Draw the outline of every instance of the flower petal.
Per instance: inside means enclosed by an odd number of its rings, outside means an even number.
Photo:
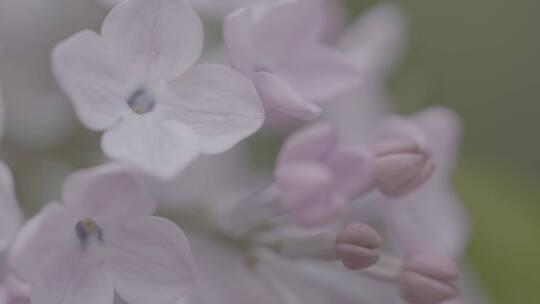
[[[224,22],[224,38],[233,66],[245,72],[253,72],[257,67],[262,65],[270,69],[277,64],[303,41],[315,41],[319,34],[321,26],[321,5],[319,0],[307,1],[286,0],[288,1],[276,1],[272,3],[258,3],[239,10],[227,16]]]
[[[305,99],[297,93],[293,87],[283,79],[273,74],[264,71],[260,71],[255,74],[254,82],[260,95],[262,100],[266,106],[285,114],[291,116],[301,119],[310,120],[318,117],[322,109],[315,104]]]
[[[29,282],[34,281],[47,261],[59,250],[66,248],[69,244],[78,243],[75,232],[76,218],[72,216],[64,206],[58,203],[51,203],[46,206],[35,216],[28,221],[20,230],[9,249],[7,256],[9,268],[19,277],[23,280]]]
[[[128,88],[126,84],[126,75],[121,66],[116,62],[109,49],[99,35],[90,31],[82,31],[62,42],[55,47],[52,54],[52,66],[56,78],[62,88],[74,104],[76,112],[80,120],[89,128],[95,130],[103,130],[113,125],[119,118],[122,112],[128,109],[126,101],[128,96]]]
[[[81,219],[87,217],[102,223],[108,224],[120,221],[133,220],[153,214],[158,204],[153,200],[147,191],[142,180],[126,166],[115,164],[108,164],[97,167],[76,172],[68,176],[64,182],[62,189],[62,194],[64,203],[80,215]]]
[[[278,164],[282,164],[295,161],[323,161],[336,148],[338,139],[336,132],[329,124],[323,123],[319,123],[300,130],[289,136],[283,145],[278,156]]]
[[[146,114],[140,117],[128,118],[117,125],[112,129],[107,131],[102,138],[102,147],[105,153],[112,158],[130,163],[150,174],[163,178],[172,178],[177,174],[191,161],[199,154],[199,144],[196,134],[189,128],[176,122],[161,120],[153,115]]]
[[[373,178],[373,172],[371,166],[370,157],[367,151],[360,147],[354,146],[345,146],[337,149],[332,153],[327,161],[333,172],[336,179],[336,184],[342,193],[346,194],[349,199],[354,199],[367,192],[371,189]]]
[[[238,72],[225,66],[212,64],[204,64],[193,68],[170,83],[170,88],[173,96],[167,105],[172,107],[173,117],[180,122],[190,126],[200,138],[201,152],[211,154],[224,152],[259,129],[264,120],[264,111],[256,91],[250,81]]]
[[[96,303],[113,304],[114,294],[111,279],[103,267],[96,258],[90,254],[78,244],[72,247],[60,252],[52,259],[47,264],[43,269],[41,278],[37,281],[32,283],[31,288],[31,303],[36,304],[70,304],[74,303],[83,304],[92,304]]]
[[[194,285],[194,267],[190,247],[184,234],[176,225],[166,219],[155,217],[149,217],[143,220],[130,223],[108,233],[105,237],[108,244],[104,256],[106,263],[110,270],[116,292],[130,304],[144,304],[148,303],[163,304],[170,304],[183,297]]]
[[[115,7],[106,18],[103,24],[102,35],[107,42],[117,53],[118,58],[122,60],[126,66],[129,74],[141,76],[140,81],[153,81],[160,80],[167,81],[172,79],[188,69],[197,61],[201,53],[203,45],[203,29],[200,19],[184,0],[130,0]]]
[[[15,196],[15,191],[13,183],[13,178],[10,169],[5,163],[0,161],[0,252],[3,252],[7,247],[17,232],[23,221],[22,212]]]
[[[313,102],[320,102],[345,92],[359,86],[362,82],[362,75],[353,63],[340,52],[327,46],[313,44],[307,45],[294,51],[285,64],[281,65],[279,75],[284,79],[303,97]]]

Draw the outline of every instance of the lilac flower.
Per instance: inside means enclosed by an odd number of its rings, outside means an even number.
[[[319,225],[339,216],[349,201],[360,196],[370,190],[372,182],[372,174],[369,153],[360,147],[339,145],[337,135],[330,125],[321,123],[299,131],[290,136],[284,144],[278,156],[277,164],[275,172],[276,182],[281,192],[282,200],[290,214],[298,222],[308,226]]]
[[[321,43],[322,17],[321,0],[281,0],[262,4],[245,7],[227,16],[224,23],[224,38],[231,63],[234,67],[252,79],[265,106],[291,116],[303,119],[313,119],[321,113],[318,103],[358,85],[361,81],[359,72],[347,58],[335,49]]]
[[[0,161],[0,252],[4,252],[8,247],[21,225],[23,220],[22,212],[16,199],[12,175],[10,169],[5,163]]]
[[[83,303],[97,303],[112,304],[114,292],[131,304],[157,303],[168,304],[184,296],[194,286],[193,263],[189,245],[182,231],[174,224],[162,218],[150,216],[157,206],[142,186],[141,181],[124,167],[117,165],[106,165],[101,167],[80,171],[69,176],[64,183],[62,191],[63,203],[51,202],[37,215],[24,225],[9,251],[8,262],[15,274],[30,284],[30,297],[33,304]]]
[[[203,29],[199,18],[183,0],[128,0],[112,10],[104,21],[101,36],[91,31],[83,31],[60,43],[53,52],[53,66],[56,77],[64,90],[73,102],[79,119],[91,130],[105,131],[102,141],[102,148],[109,157],[130,163],[145,171],[161,177],[171,178],[200,153],[207,154],[221,153],[256,131],[264,121],[264,112],[255,90],[249,80],[234,70],[220,65],[203,64],[191,68],[200,55],[203,44]]]
[[[395,245],[403,255],[422,250],[434,251],[458,260],[462,255],[468,240],[468,217],[461,201],[452,188],[451,177],[455,166],[461,135],[461,121],[455,113],[447,109],[441,108],[429,108],[409,118],[401,118],[395,117],[386,122],[386,126],[383,132],[387,136],[394,134],[415,138],[430,150],[433,156],[436,169],[432,178],[416,191],[408,195],[395,199],[384,199],[390,205],[385,211],[386,222],[396,241]]]

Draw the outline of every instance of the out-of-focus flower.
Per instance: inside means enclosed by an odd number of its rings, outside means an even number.
[[[400,283],[400,289],[403,299],[410,304],[439,304],[455,298],[458,294],[457,288],[454,285],[458,278],[459,272],[458,268],[451,260],[446,257],[434,254],[422,254],[410,257],[404,264],[402,272],[399,279]]]
[[[203,29],[199,18],[183,0],[128,0],[113,9],[104,21],[101,36],[91,31],[80,32],[57,46],[53,53],[53,68],[58,81],[73,102],[79,118],[90,130],[105,131],[102,141],[103,150],[109,156],[135,165],[145,171],[161,177],[171,178],[200,153],[207,154],[221,153],[256,131],[264,121],[264,112],[256,92],[249,80],[234,70],[220,65],[201,65],[191,68],[200,56],[203,44]]]
[[[39,304],[74,303],[113,303],[113,290],[130,304],[159,303],[168,304],[184,296],[194,286],[193,263],[190,248],[182,231],[174,224],[162,218],[150,216],[157,206],[142,186],[141,180],[124,166],[116,165],[104,166],[78,172],[68,177],[63,186],[63,203],[52,202],[22,227],[8,253],[8,264],[17,276],[30,284],[30,295],[32,303]]]
[[[390,231],[389,235],[395,237],[395,246],[398,251],[403,254],[420,251],[432,251],[449,256],[454,259],[461,258],[468,240],[469,229],[467,214],[458,196],[452,188],[451,180],[461,139],[461,121],[455,113],[445,108],[430,108],[408,118],[392,117],[384,125],[383,136],[402,136],[413,138],[431,152],[436,168],[432,177],[416,191],[408,195],[393,199],[383,199],[388,205],[384,216]]]
[[[290,136],[284,144],[278,157],[275,173],[276,183],[281,193],[281,199],[289,213],[298,222],[307,226],[319,225],[339,215],[347,202],[363,194],[369,190],[372,183],[372,174],[368,152],[360,147],[339,145],[337,135],[330,125],[320,123],[299,131]]]
[[[15,276],[11,274],[7,274],[4,279],[2,288],[0,290],[0,304],[30,304],[29,291],[29,285],[21,281]]]
[[[390,137],[382,140],[376,144],[375,151],[375,183],[380,192],[387,196],[394,197],[403,195],[412,192],[423,184],[432,174],[434,170],[434,165],[429,151],[425,151],[416,141],[410,138],[400,137]]]
[[[12,239],[14,237],[22,223],[23,218],[22,213],[16,198],[12,175],[10,169],[4,162],[0,162],[0,252],[6,250]]]
[[[313,119],[321,113],[321,108],[317,104],[357,85],[361,82],[360,73],[346,57],[335,49],[321,42],[322,16],[320,0],[282,0],[272,2],[248,6],[227,16],[224,23],[224,39],[228,50],[231,65],[252,79],[265,106],[293,117],[304,119]]]
[[[348,268],[354,270],[366,268],[376,263],[380,256],[373,250],[381,245],[382,239],[380,235],[371,227],[365,224],[356,222],[358,223],[351,223],[341,230],[337,236],[335,250],[340,261]]]

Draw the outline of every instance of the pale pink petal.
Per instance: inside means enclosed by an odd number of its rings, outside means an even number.
[[[76,217],[69,213],[67,209],[62,205],[58,203],[50,203],[45,207],[34,217],[27,222],[20,230],[9,249],[7,257],[8,266],[14,273],[22,279],[29,282],[35,280],[39,275],[46,261],[54,256],[56,252],[68,247],[72,244],[79,244],[75,232],[75,226],[78,220]]]
[[[57,45],[52,54],[52,67],[57,80],[64,91],[74,104],[76,112],[80,120],[89,128],[95,130],[103,130],[113,125],[120,117],[123,111],[129,110],[127,105],[128,89],[126,85],[126,75],[120,65],[111,54],[111,51],[99,35],[90,31],[83,31],[78,33]]]
[[[309,120],[313,119],[319,116],[322,111],[320,107],[299,95],[297,91],[281,78],[273,74],[262,71],[257,71],[254,76],[254,83],[265,106],[278,111],[289,116],[295,117],[300,119]]]
[[[373,171],[371,165],[369,153],[360,147],[354,146],[344,146],[333,151],[327,161],[333,172],[336,179],[336,183],[338,190],[346,195],[351,200],[356,198],[370,190],[373,182]]]
[[[169,83],[172,95],[171,99],[167,104],[167,111],[173,111],[172,117],[182,123],[190,126],[199,137],[201,152],[211,154],[224,152],[259,129],[264,120],[264,110],[255,89],[249,80],[238,72],[226,66],[210,64],[204,64],[195,67]]]
[[[227,16],[224,22],[224,38],[232,65],[236,68],[248,73],[253,72],[260,68],[272,69],[290,54],[291,49],[296,49],[298,45],[316,40],[320,34],[321,22],[321,4],[319,0],[308,1],[287,0],[255,4],[237,11]]]
[[[175,224],[162,218],[154,217],[149,217],[145,219],[130,223],[108,231],[105,237],[107,244],[106,249],[103,253],[107,266],[110,270],[116,292],[130,304],[145,304],[149,303],[162,304],[170,304],[183,297],[194,285],[194,267],[190,248],[188,242],[183,233]]]
[[[15,196],[15,192],[12,175],[10,169],[5,163],[0,161],[0,252],[3,252],[9,244],[21,225],[23,220],[22,212]]]
[[[116,164],[107,164],[101,166],[76,172],[68,176],[65,180],[62,189],[63,202],[76,213],[80,215],[80,219],[90,218],[98,222],[98,224],[108,224],[127,221],[133,221],[153,214],[158,204],[150,197],[141,178],[127,168],[129,167]]]
[[[43,269],[39,280],[32,282],[31,289],[31,303],[36,304],[93,304],[97,303],[108,304],[112,304],[114,296],[111,280],[107,272],[96,258],[97,257],[91,255],[78,244],[74,246],[57,252],[55,257],[49,260]]]
[[[283,145],[279,154],[277,163],[280,164],[297,161],[321,161],[330,156],[331,152],[337,147],[337,143],[338,137],[335,131],[329,124],[323,123],[319,123],[300,130],[290,135]]]
[[[276,1],[264,7],[250,6],[250,12],[255,22],[252,33],[251,40],[253,51],[266,60],[270,60],[273,63],[279,64],[283,59],[289,57],[290,51],[295,49],[300,45],[315,41],[320,38],[322,23],[322,9],[321,0],[284,0]]]
[[[154,81],[158,80],[167,81],[172,79],[188,69],[198,60],[203,46],[203,29],[200,19],[184,0],[129,0],[115,7],[106,18],[103,24],[102,34],[109,46],[115,50],[119,60],[123,61],[130,75],[141,75],[140,82]]]
[[[139,117],[127,118],[105,133],[102,139],[102,147],[106,155],[114,159],[124,161],[135,166],[143,171],[161,178],[172,178],[177,174],[199,154],[199,144],[198,139],[194,132],[188,127],[177,122],[164,120],[149,113]]]
[[[362,83],[362,76],[356,67],[351,61],[338,51],[332,48],[321,45],[311,44],[296,49],[293,54],[289,54],[289,57],[279,70],[279,75],[284,79],[303,97],[313,102],[327,101],[330,97],[335,97],[340,94],[356,87]]]
[[[351,25],[340,38],[338,43],[340,48],[344,50],[345,54],[350,58],[362,72],[363,75],[375,81],[379,82],[386,77],[390,71],[394,68],[398,60],[401,56],[405,48],[405,42],[407,27],[407,20],[401,8],[386,1],[371,8]]]

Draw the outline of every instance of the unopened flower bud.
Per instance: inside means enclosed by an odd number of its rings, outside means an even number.
[[[336,239],[335,251],[338,258],[344,265],[346,267],[352,270],[356,270],[366,268],[376,263],[379,258],[379,254],[373,250],[380,246],[382,239],[378,233],[374,229],[367,225],[362,223],[353,223],[350,224],[340,231]]]
[[[376,145],[375,152],[375,185],[379,191],[385,195],[393,197],[407,194],[421,186],[432,174],[434,170],[434,164],[430,153],[422,149],[416,141],[406,138],[392,138],[381,141]]]
[[[459,271],[455,263],[445,256],[430,254],[424,254],[411,257],[405,262],[404,267],[399,279],[401,297],[409,304],[439,304],[458,296],[458,290],[452,283],[458,279]]]

